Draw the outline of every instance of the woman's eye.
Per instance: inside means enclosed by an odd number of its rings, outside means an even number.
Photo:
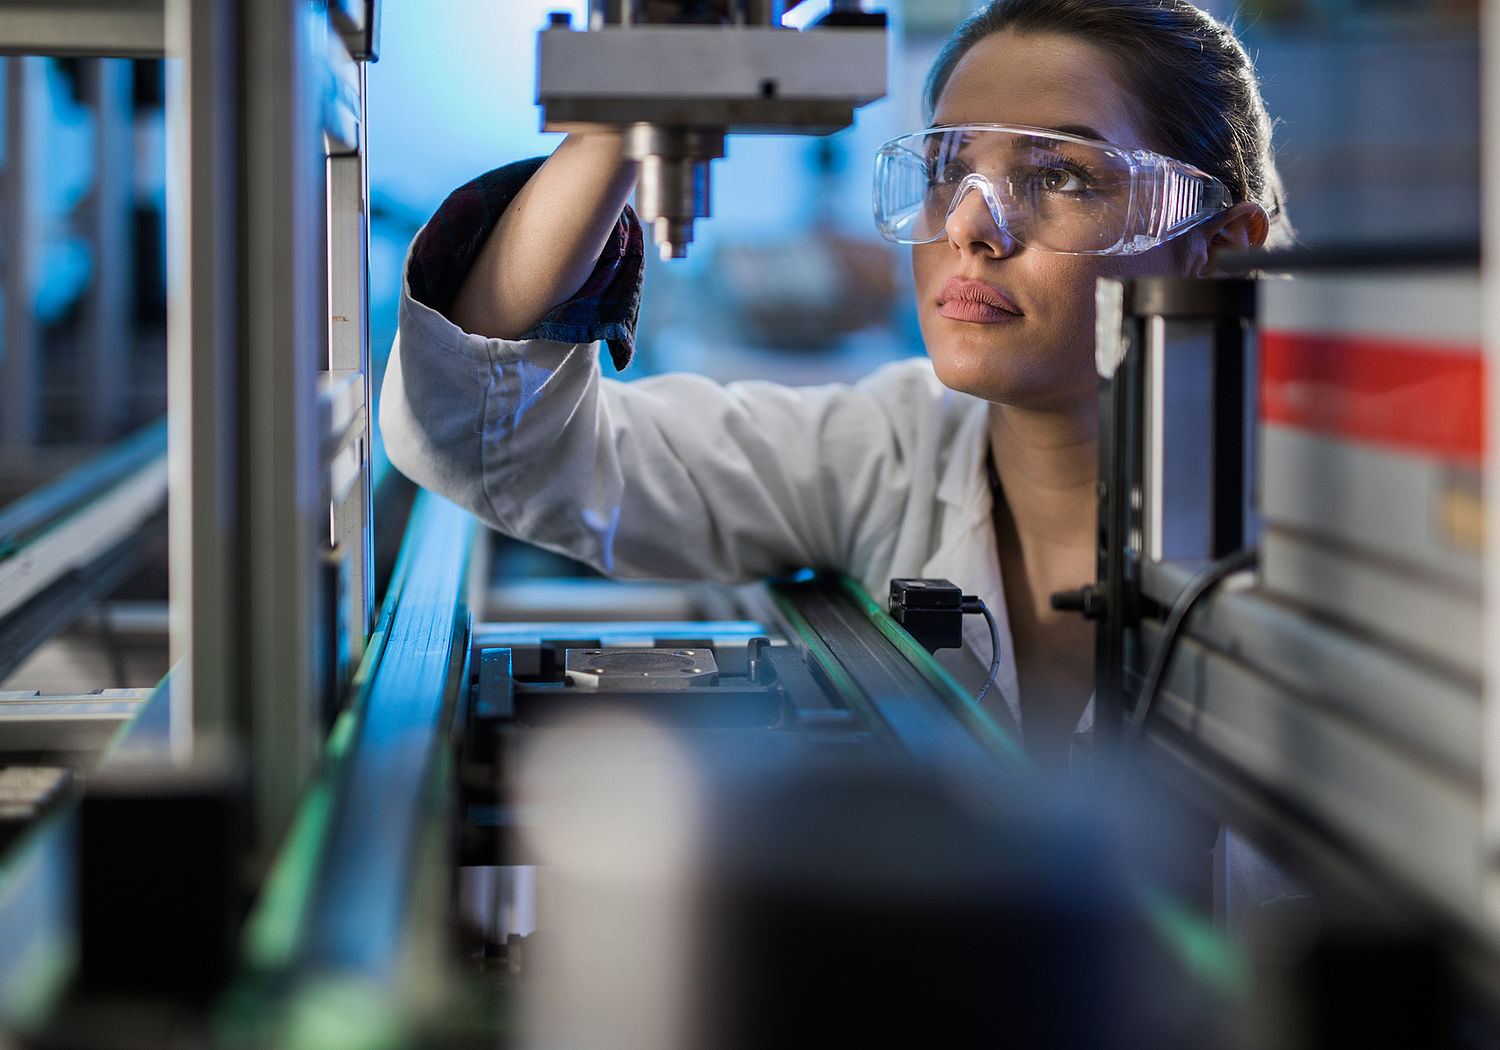
[[[1064,167],[1053,167],[1040,170],[1038,174],[1039,184],[1045,191],[1071,193],[1082,192],[1088,188],[1086,181],[1076,172]]]
[[[950,185],[961,181],[970,171],[969,166],[957,161],[949,161],[945,162],[929,164],[929,178],[932,183],[938,185]]]

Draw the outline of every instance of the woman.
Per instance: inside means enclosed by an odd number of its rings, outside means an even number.
[[[1035,759],[1055,766],[1090,720],[1093,629],[1080,618],[1051,611],[1049,595],[1093,579],[1097,461],[1093,294],[1098,277],[1211,273],[1217,251],[1259,245],[1283,225],[1266,115],[1249,59],[1227,28],[1182,0],[996,0],[959,26],[935,61],[925,96],[934,131],[894,141],[881,153],[878,209],[882,233],[911,247],[918,313],[928,358],[890,365],[851,387],[790,388],[759,382],[720,387],[696,376],[660,376],[627,384],[600,378],[591,343],[606,340],[619,366],[629,355],[639,287],[641,232],[624,206],[636,176],[612,131],[570,135],[546,162],[502,169],[455,193],[413,244],[398,337],[384,384],[381,423],[393,464],[416,480],[452,497],[501,530],[570,554],[614,575],[747,580],[804,566],[847,571],[879,596],[894,576],[944,576],[982,597],[1000,620],[1003,661],[996,688]],[[966,633],[966,649],[984,660],[990,644],[982,626]],[[1135,154],[1156,181],[1129,176],[1120,158]],[[1184,193],[1150,196],[1168,182]],[[953,666],[971,681],[978,667]]]

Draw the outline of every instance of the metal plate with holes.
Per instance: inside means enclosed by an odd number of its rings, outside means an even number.
[[[715,684],[718,677],[718,668],[711,650],[703,648],[622,648],[618,649],[568,649],[565,653],[565,675],[574,687],[600,689],[672,689]]]

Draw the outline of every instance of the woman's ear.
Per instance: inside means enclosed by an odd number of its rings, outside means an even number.
[[[1257,247],[1264,243],[1269,233],[1269,219],[1266,211],[1259,203],[1244,202],[1232,206],[1207,224],[1204,231],[1207,236],[1207,254],[1202,259],[1196,276],[1208,276],[1218,272],[1216,257],[1222,250],[1241,250]]]

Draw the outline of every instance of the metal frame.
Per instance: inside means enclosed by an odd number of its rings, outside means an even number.
[[[196,753],[248,752],[254,759],[255,827],[262,852],[277,842],[317,761],[322,734],[344,695],[369,635],[373,613],[372,505],[363,75],[357,59],[374,55],[379,10],[373,0],[328,5],[297,0],[61,0],[43,3],[0,0],[0,52],[178,58],[168,92],[169,180],[169,454],[172,651],[183,661],[172,701],[171,740],[179,760]],[[22,309],[6,310],[4,443],[26,443],[35,427],[28,369],[35,369],[35,327]],[[119,288],[106,287],[90,298],[94,382],[108,387],[118,348],[105,338],[125,308]],[[7,289],[24,279],[27,211],[22,165],[12,164],[8,229]],[[101,239],[116,238],[121,200],[111,189],[88,209]],[[10,91],[7,127],[11,157],[25,155],[27,134],[18,91]],[[90,86],[102,98],[118,96],[123,86],[113,79]],[[20,60],[8,63],[12,86],[25,72]],[[113,156],[121,145],[109,139],[100,149]]]
[[[176,258],[172,287],[175,338],[170,351],[174,418],[184,437],[175,441],[174,650],[185,655],[187,684],[177,697],[179,747],[240,742],[256,756],[256,828],[263,849],[278,839],[316,765],[320,740],[370,634],[373,594],[371,449],[362,73],[321,6],[286,0],[264,5],[233,0],[167,0],[171,51],[185,56],[183,79],[173,101],[183,166],[171,224]]]
[[[0,0],[0,20],[6,27],[0,34],[0,54],[41,54],[50,55],[141,58],[161,56],[164,33],[163,0]]]
[[[196,767],[241,755],[248,764],[249,862],[262,864],[275,853],[317,768],[327,726],[350,692],[372,628],[371,463],[363,72],[356,60],[374,56],[378,16],[376,0],[347,0],[334,8],[308,0],[73,0],[29,4],[0,0],[0,51],[176,58],[168,89],[169,419],[165,454],[170,526],[172,650],[179,663],[142,711],[119,735],[105,766],[145,763],[155,770]],[[111,509],[70,490],[48,493],[33,514],[0,516],[27,543],[48,539],[42,519],[60,514],[73,533]],[[65,953],[76,934],[71,918],[48,911],[50,927],[4,951],[0,971],[31,964],[39,936]],[[50,846],[71,834],[71,812],[37,830],[27,854],[67,857]],[[36,883],[18,874],[0,882],[0,922]],[[160,506],[161,459],[132,469],[152,482]],[[227,826],[204,849],[242,851]],[[91,327],[106,330],[118,303],[106,296]],[[5,387],[33,357],[13,353],[6,364]],[[8,310],[6,337],[10,346],[27,313]],[[0,1023],[19,1019],[9,1000],[0,1004]],[[30,431],[13,422],[4,436],[24,440]],[[24,129],[11,120],[13,157]],[[110,203],[100,199],[93,210],[102,224]],[[35,1012],[39,996],[16,1007]]]
[[[1482,156],[1481,235],[1485,249],[1481,254],[1481,324],[1488,411],[1484,481],[1485,526],[1483,652],[1488,654],[1484,686],[1483,763],[1483,811],[1486,870],[1485,904],[1490,914],[1500,920],[1500,608],[1496,604],[1500,597],[1500,409],[1500,276],[1500,193],[1493,192],[1500,183],[1500,0],[1484,0],[1480,17],[1481,141]]]
[[[37,411],[32,394],[36,387],[38,327],[29,310],[5,309],[3,325],[3,353],[0,357],[0,448],[28,445],[34,436]],[[4,230],[5,250],[0,257],[0,294],[7,305],[25,300],[32,270],[36,239],[34,210],[30,205],[33,190],[24,165],[11,161],[0,172],[0,230]],[[6,81],[4,123],[7,158],[26,156],[36,146],[37,132],[29,118],[27,79],[29,59],[19,57],[2,59]]]
[[[1128,282],[1104,296],[1115,308],[1101,315],[1101,334],[1120,333],[1103,393],[1099,579],[1106,613],[1098,629],[1100,731],[1118,736],[1124,712],[1152,700],[1139,754],[1149,768],[1257,840],[1317,886],[1330,890],[1329,907],[1340,913],[1429,923],[1464,967],[1470,957],[1496,958],[1500,932],[1486,903],[1490,866],[1483,835],[1483,700],[1478,682],[1454,670],[1383,645],[1298,609],[1245,577],[1202,597],[1173,639],[1161,635],[1168,612],[1205,561],[1225,556],[1250,513],[1248,489],[1232,455],[1219,459],[1207,498],[1212,518],[1208,544],[1193,556],[1164,557],[1148,540],[1148,522],[1162,507],[1165,473],[1151,468],[1153,427],[1163,418],[1161,373],[1174,365],[1162,331],[1188,314],[1210,321],[1198,330],[1219,370],[1209,440],[1235,450],[1245,427],[1241,321],[1255,308],[1234,286],[1199,283],[1200,310],[1157,279]],[[1163,644],[1172,654],[1154,698],[1137,695]],[[1500,981],[1482,989],[1495,1003]]]
[[[179,80],[168,98],[169,147],[178,164],[169,170],[177,183],[168,196],[169,403],[172,407],[170,451],[170,609],[173,653],[178,656],[180,687],[172,692],[172,737],[174,753],[186,758],[198,737],[207,745],[228,746],[235,736],[236,692],[242,679],[236,611],[240,599],[234,565],[238,544],[237,439],[238,213],[238,125],[240,68],[234,0],[165,0],[166,52],[180,60]]]
[[[83,340],[78,371],[90,410],[82,421],[86,438],[107,442],[119,432],[124,407],[119,394],[129,388],[130,346],[121,346],[122,335],[132,331],[129,275],[134,264],[131,195],[134,185],[134,127],[122,117],[129,114],[132,88],[130,67],[121,62],[91,62],[83,67],[85,104],[99,114],[95,129],[95,153],[98,160],[92,192],[85,204],[84,215],[95,254],[94,281],[84,301]]]

